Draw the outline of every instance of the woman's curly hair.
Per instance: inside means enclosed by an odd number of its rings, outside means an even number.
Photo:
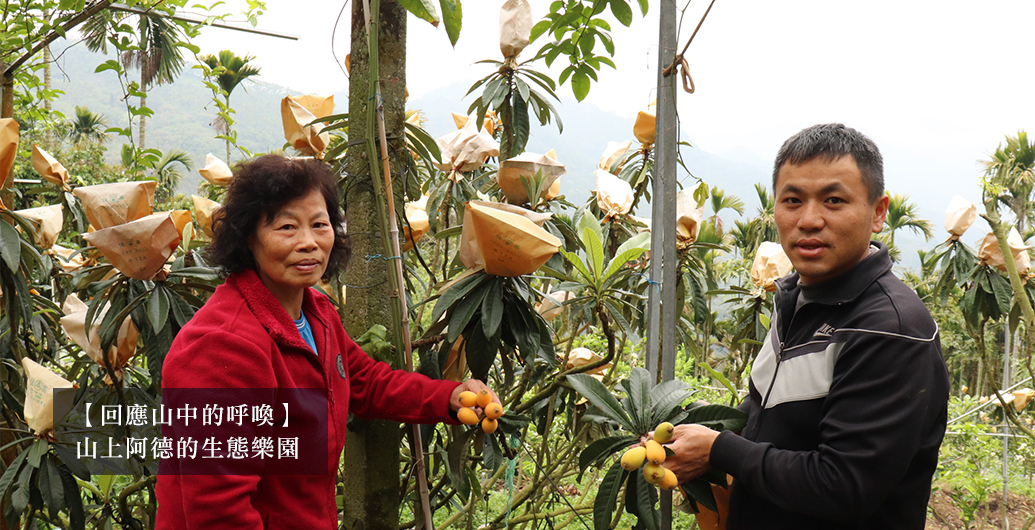
[[[275,155],[265,155],[239,165],[227,193],[223,206],[214,214],[213,227],[214,237],[206,252],[206,258],[226,275],[246,269],[256,269],[256,264],[249,246],[249,240],[255,233],[259,222],[264,219],[272,219],[286,203],[303,197],[317,189],[324,197],[331,225],[334,229],[335,238],[322,279],[328,280],[344,268],[351,256],[351,245],[344,224],[345,218],[339,206],[338,189],[334,175],[324,163],[313,160],[295,160]]]

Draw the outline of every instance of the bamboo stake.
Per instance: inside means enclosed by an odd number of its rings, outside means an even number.
[[[404,357],[407,371],[413,372],[412,350],[408,312],[406,305],[404,272],[399,241],[399,232],[396,218],[395,201],[392,184],[390,162],[387,143],[379,77],[374,80],[376,86],[375,101],[378,131],[381,148],[381,157],[385,196],[388,210],[389,236],[392,252],[389,261],[393,261],[395,266],[395,283],[392,287],[391,297],[396,299],[399,305],[402,328],[401,332],[404,349]],[[413,450],[416,466],[420,499],[424,515],[425,529],[434,530],[427,482],[426,467],[424,459],[422,438],[419,426],[412,424]],[[371,0],[363,0],[365,29],[367,37],[368,55],[374,49],[371,40]],[[379,0],[374,0],[375,7],[379,7]]]

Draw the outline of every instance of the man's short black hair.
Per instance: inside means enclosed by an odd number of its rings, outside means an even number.
[[[323,279],[328,280],[346,265],[351,255],[351,245],[344,226],[344,216],[339,206],[338,189],[334,175],[324,163],[315,160],[289,159],[282,156],[265,155],[238,166],[222,207],[214,214],[213,227],[214,237],[206,252],[206,256],[211,263],[219,267],[222,274],[226,275],[246,269],[256,269],[256,264],[248,243],[262,219],[271,220],[286,203],[304,197],[315,189],[323,195],[329,216],[329,223],[334,228],[335,238]]]
[[[785,141],[777,154],[773,171],[773,188],[775,194],[779,171],[785,164],[802,165],[820,156],[831,162],[849,154],[853,157],[861,173],[863,182],[868,192],[868,199],[871,204],[878,200],[884,193],[883,162],[878,148],[872,140],[856,130],[839,123],[814,125],[799,132]]]

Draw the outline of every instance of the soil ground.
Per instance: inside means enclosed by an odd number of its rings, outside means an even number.
[[[961,519],[959,510],[945,491],[935,490],[929,503],[929,513],[926,530],[962,530],[968,528]],[[1019,495],[1009,494],[1007,508],[1008,529],[1013,530],[1024,530],[1029,523],[1035,518],[1035,499],[1024,497]],[[977,529],[996,529],[1005,530],[1001,508],[1002,492],[997,491],[990,494],[988,502],[979,509],[977,520],[971,523],[970,528]]]

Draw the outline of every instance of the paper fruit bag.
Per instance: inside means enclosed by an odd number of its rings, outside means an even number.
[[[634,123],[634,135],[638,141],[645,145],[653,145],[655,141],[656,131],[656,117],[654,112],[650,111],[640,111]]]
[[[1023,277],[1031,271],[1030,257],[1027,251],[1033,247],[1025,245],[1015,227],[1010,229],[1007,239],[1007,243],[1013,256],[1019,275]],[[994,234],[989,232],[982,241],[978,252],[978,256],[982,263],[990,265],[1005,271],[1006,265],[1001,249]]]
[[[677,224],[676,228],[678,243],[685,245],[692,243],[696,240],[699,234],[701,221],[703,216],[703,207],[697,207],[696,202],[693,196],[694,190],[690,188],[686,188],[678,193],[676,198]]]
[[[551,156],[526,152],[502,162],[497,174],[498,183],[508,202],[512,204],[523,204],[530,201],[522,179],[531,182],[539,171],[544,176],[543,191],[548,191],[560,176],[566,172],[565,166]]]
[[[595,172],[597,187],[597,205],[608,218],[627,214],[632,206],[634,195],[630,183],[604,170],[598,169]]]
[[[495,112],[490,110],[491,111],[487,111],[482,126],[483,130],[487,131],[490,136],[495,133],[496,116]],[[463,129],[470,119],[470,116],[453,112],[450,113],[458,130]]]
[[[156,214],[128,223],[96,231],[83,236],[88,242],[97,247],[106,258],[121,272],[128,277],[140,280],[149,280],[162,268],[181,240],[181,233],[177,230],[175,222],[169,212]]]
[[[220,203],[195,195],[191,195],[198,224],[205,235],[210,238],[214,237],[213,228],[213,223],[214,217],[221,207]]]
[[[30,220],[36,228],[35,234],[35,241],[42,249],[47,249],[54,245],[61,230],[63,223],[63,207],[61,204],[53,205],[14,211],[18,214]]]
[[[946,211],[944,225],[947,231],[957,239],[962,236],[965,232],[975,221],[977,217],[977,209],[975,205],[969,201],[957,195],[953,197]]]
[[[54,388],[73,388],[73,384],[55,373],[24,356],[21,362],[27,378],[25,401],[23,411],[25,420],[31,430],[39,436],[44,436],[52,431],[55,423],[54,413],[53,392]]]
[[[75,251],[72,249],[66,248],[60,245],[53,244],[46,252],[52,256],[56,257],[55,262],[67,273],[79,268],[85,264],[85,260],[81,254],[72,255]]]
[[[142,218],[153,213],[154,193],[157,181],[135,181],[104,184],[90,186],[78,187],[73,192],[81,201],[90,224],[97,230],[112,227]]]
[[[66,315],[59,320],[69,338],[79,346],[93,360],[99,365],[104,366],[104,360],[101,352],[100,325],[108,308],[103,308],[95,318],[87,334],[86,330],[87,306],[73,294],[67,298],[62,308]],[[116,341],[109,349],[109,359],[118,376],[121,370],[135,353],[137,344],[138,332],[131,318],[126,318],[120,326]]]
[[[473,120],[469,119],[461,129],[437,138],[436,142],[440,149],[442,161],[434,164],[441,170],[451,172],[450,178],[456,182],[463,178],[458,172],[472,171],[480,166],[490,157],[499,157],[499,144],[489,133],[486,129],[478,131]]]
[[[206,164],[204,168],[197,170],[211,185],[224,187],[229,185],[234,176],[228,165],[222,160],[209,152],[206,157]]]
[[[325,126],[321,123],[309,125],[317,117],[289,95],[282,100],[281,109],[283,127],[286,140],[290,145],[303,154],[321,158],[323,152],[330,143],[330,134],[322,132]]]
[[[19,138],[19,126],[16,120],[12,118],[0,119],[0,190],[11,187],[13,181],[9,180],[11,171],[16,157]]]
[[[321,118],[333,114],[334,106],[334,95],[327,96],[313,95],[301,95],[299,96],[287,96],[302,106],[317,118]]]
[[[505,60],[504,67],[514,68],[516,64],[516,57],[528,46],[533,22],[531,9],[528,0],[506,0],[501,8],[500,17],[500,48]]]
[[[173,210],[168,212],[158,212],[161,213],[168,213],[173,220],[175,226],[178,233],[180,233],[182,238],[184,230],[188,223],[192,224],[192,218],[190,210]],[[193,224],[190,233],[192,240],[194,236]]]
[[[586,347],[573,348],[568,356],[566,367],[567,370],[586,365],[603,359],[604,358]],[[612,367],[613,363],[609,362],[597,368],[584,372],[591,375],[597,374],[603,375]],[[558,355],[563,359],[564,355],[563,352]]]
[[[563,305],[557,305],[551,298],[555,299],[562,304],[576,297],[575,293],[564,291],[552,291],[547,293],[550,297],[544,297],[542,301],[537,305],[536,309],[544,319],[551,321],[562,314],[564,310]]]
[[[426,211],[426,207],[428,196],[424,195],[418,200],[406,203],[404,209],[409,226],[404,225],[402,228],[405,240],[401,251],[408,251],[412,249],[415,243],[421,239],[428,231],[430,227],[429,217]]]
[[[612,172],[612,167],[619,163],[630,149],[633,144],[629,141],[624,142],[608,142],[607,146],[597,166],[606,172]],[[615,170],[615,172],[620,170],[622,166],[618,166]]]
[[[540,214],[512,205],[482,201],[471,201],[466,204],[461,240],[460,257],[465,266],[472,269],[482,267],[488,274],[512,277],[532,273],[545,263],[560,247],[561,241],[541,227],[550,218],[550,214]]]
[[[34,144],[32,151],[31,161],[34,169],[47,181],[62,187],[64,190],[69,191],[68,183],[69,179],[69,174],[65,167],[47,152],[39,148],[39,146]]]
[[[789,274],[793,268],[792,264],[779,243],[769,242],[762,242],[759,247],[754,258],[751,270],[751,278],[756,287],[772,292],[776,291],[775,280]]]

